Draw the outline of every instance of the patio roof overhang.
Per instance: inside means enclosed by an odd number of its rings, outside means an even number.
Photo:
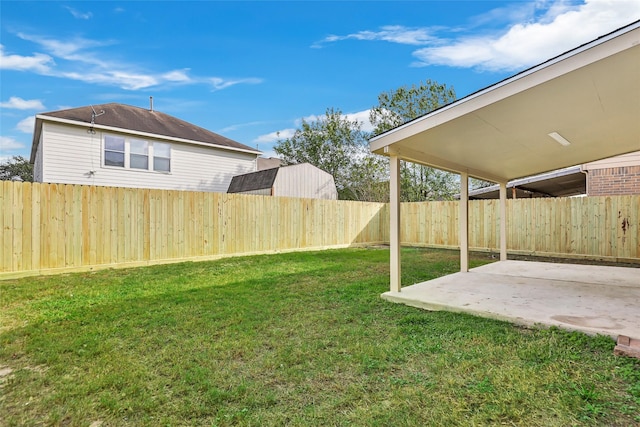
[[[499,183],[630,152],[640,150],[640,20],[557,57],[371,139],[370,147],[373,152]],[[561,145],[548,135],[555,132],[565,138],[571,145]]]
[[[400,232],[400,159],[454,172],[460,174],[459,234],[460,238],[460,271],[469,271],[468,190],[468,176],[500,183],[500,261],[507,260],[506,213],[506,186],[508,181],[640,150],[640,20],[629,25],[407,123],[371,139],[370,147],[373,152],[390,156],[390,292],[401,292]]]

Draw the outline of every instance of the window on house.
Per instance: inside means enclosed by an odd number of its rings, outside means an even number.
[[[123,137],[111,136],[106,136],[105,141],[104,162],[105,166],[110,166],[125,167],[125,140]]]
[[[153,167],[154,171],[165,172],[170,172],[171,148],[169,144],[161,143],[154,143],[153,146],[154,153],[153,160]]]
[[[149,145],[148,141],[132,139],[129,141],[130,149],[130,168],[134,169],[138,169],[149,170],[149,158],[148,153],[149,149]]]
[[[112,166],[131,169],[164,172],[170,172],[171,168],[171,145],[166,143],[155,142],[138,139],[112,135],[105,135],[104,140],[104,166]]]

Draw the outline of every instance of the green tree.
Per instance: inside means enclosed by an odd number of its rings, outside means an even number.
[[[474,190],[482,188],[485,188],[494,185],[495,183],[471,177],[469,183],[471,189]]]
[[[33,165],[29,161],[29,160],[21,156],[13,156],[12,158],[4,162],[0,163],[0,180],[19,180],[27,182],[33,182]]]
[[[408,202],[435,200],[452,200],[455,194],[459,193],[459,180],[457,175],[452,173],[429,167],[409,162],[402,162],[400,171],[401,201]]]
[[[373,134],[377,135],[430,112],[456,100],[455,89],[428,79],[418,85],[403,86],[395,90],[381,93],[378,97],[378,105],[372,108],[370,114],[370,121],[374,126]]]
[[[338,109],[328,108],[325,115],[313,121],[303,120],[299,129],[289,138],[277,142],[273,150],[281,157],[285,164],[297,164],[307,162],[333,175],[340,199],[355,200],[370,200],[376,193],[371,185],[371,180],[375,177],[385,176],[385,161],[373,155],[369,151],[367,142],[368,134],[362,130],[362,124],[356,120],[350,120]]]
[[[370,121],[374,127],[373,135],[377,135],[430,112],[455,100],[456,96],[453,88],[430,80],[426,80],[418,85],[404,86],[395,90],[381,93],[378,97],[378,105],[372,108],[370,114]],[[459,190],[457,185],[458,179],[455,174],[403,161],[401,165],[401,201],[450,200]]]
[[[389,163],[387,158],[370,153],[367,146],[365,153],[351,166],[349,177],[349,199],[354,200],[376,202],[389,202]]]

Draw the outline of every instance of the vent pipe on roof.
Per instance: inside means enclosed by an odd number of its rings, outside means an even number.
[[[151,96],[149,97],[150,101],[150,111],[152,112],[154,111],[153,106],[153,96]]]

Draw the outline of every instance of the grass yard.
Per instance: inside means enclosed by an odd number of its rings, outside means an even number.
[[[640,425],[640,362],[612,356],[613,340],[553,329],[525,329],[502,322],[443,312],[428,312],[383,301],[378,295],[388,289],[388,249],[348,249],[237,258],[213,261],[0,281],[0,425],[5,426],[162,426],[166,425],[329,426],[475,426],[492,425],[525,426]],[[449,251],[406,249],[403,253],[403,283],[407,284],[458,271],[458,253]],[[474,256],[472,267],[491,260]]]

